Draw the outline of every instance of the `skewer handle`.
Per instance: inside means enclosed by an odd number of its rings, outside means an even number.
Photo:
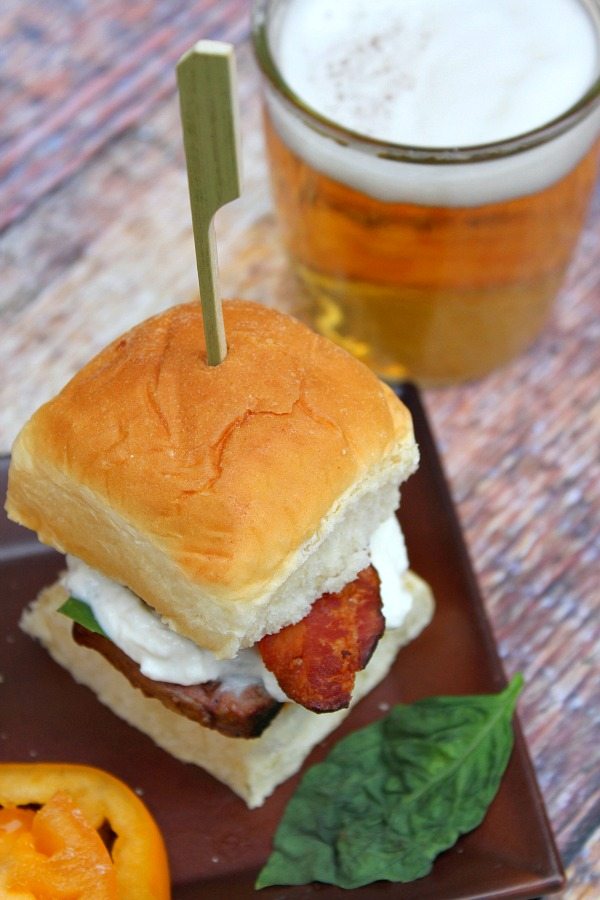
[[[198,275],[206,341],[208,365],[219,365],[225,358],[227,349],[218,279],[218,269],[213,220],[215,213],[225,204],[240,196],[241,184],[235,60],[233,46],[222,42],[200,41],[182,56],[177,66],[177,76]]]

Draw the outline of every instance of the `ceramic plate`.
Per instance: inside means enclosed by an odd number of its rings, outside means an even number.
[[[153,813],[165,837],[171,865],[174,900],[203,897],[232,899],[252,896],[255,877],[269,854],[272,835],[299,777],[280,787],[261,809],[249,812],[240,799],[198,768],[178,762],[104,708],[87,688],[78,685],[18,628],[20,609],[61,570],[62,557],[38,544],[30,533],[2,519],[0,526],[0,674],[0,760],[9,761],[59,760],[92,764],[112,772],[138,791]],[[506,681],[470,564],[434,442],[417,390],[408,385],[400,392],[413,414],[421,455],[420,469],[403,488],[400,516],[407,541],[412,568],[431,584],[438,604],[433,624],[412,644],[402,651],[388,679],[354,709],[341,728],[311,754],[305,765],[317,762],[342,735],[379,717],[389,705],[435,695],[488,692],[502,688]],[[564,876],[527,751],[518,723],[515,749],[500,790],[481,826],[439,857],[430,876],[408,885],[381,883],[355,891],[356,896],[450,900],[484,898],[531,898],[561,889]],[[348,898],[348,892],[320,884],[302,887],[265,889],[260,895],[295,900],[302,898]],[[2,460],[0,494],[4,496],[8,460]]]

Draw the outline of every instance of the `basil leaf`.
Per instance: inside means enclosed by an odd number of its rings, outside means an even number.
[[[58,612],[62,613],[70,618],[90,631],[108,637],[97,621],[91,608],[87,603],[71,596],[58,608]]]
[[[438,697],[396,707],[385,718],[344,738],[331,752],[325,761],[309,769],[288,805],[274,838],[274,850],[255,883],[258,889],[272,885],[296,885],[317,881],[352,889],[380,880],[407,882],[428,875],[436,856],[481,822],[498,789],[513,746],[512,718],[523,679],[518,674],[503,692],[491,695]]]

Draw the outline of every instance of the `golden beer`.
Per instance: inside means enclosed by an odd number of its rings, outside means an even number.
[[[578,108],[527,137],[467,151],[415,151],[358,137],[306,107],[264,62],[266,16],[272,3],[263,2],[257,53],[268,80],[265,125],[273,193],[284,242],[304,290],[294,311],[389,380],[411,377],[428,386],[479,377],[512,358],[530,344],[542,328],[563,279],[580,233],[598,171],[598,84],[594,85]],[[347,152],[350,167],[360,165],[356,153],[364,156],[364,166],[386,165],[384,188],[364,189],[362,170],[347,179],[343,153]],[[412,188],[412,171],[422,179],[445,178],[438,193],[451,202],[435,202],[435,190],[422,201]],[[394,164],[407,180],[407,200],[401,187],[390,192],[385,185],[394,182]],[[339,177],[335,164],[320,161],[331,155],[327,141],[340,151]],[[479,179],[483,186],[479,195],[470,185]],[[469,201],[461,205],[461,182]]]
[[[530,196],[476,207],[451,208],[398,203],[384,204],[316,171],[286,147],[266,116],[273,191],[285,243],[298,276],[306,288],[306,299],[299,301],[297,312],[324,334],[366,362],[383,377],[393,380],[409,376],[429,385],[479,377],[521,352],[538,334],[547,317],[579,237],[598,169],[598,143],[562,180]]]

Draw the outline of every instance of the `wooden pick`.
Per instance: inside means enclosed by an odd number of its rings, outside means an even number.
[[[219,208],[240,196],[241,177],[240,173],[235,59],[233,46],[222,42],[200,41],[182,56],[177,66],[177,76],[198,276],[206,342],[208,365],[218,365],[224,360],[227,350],[218,280],[218,271],[213,218]]]

